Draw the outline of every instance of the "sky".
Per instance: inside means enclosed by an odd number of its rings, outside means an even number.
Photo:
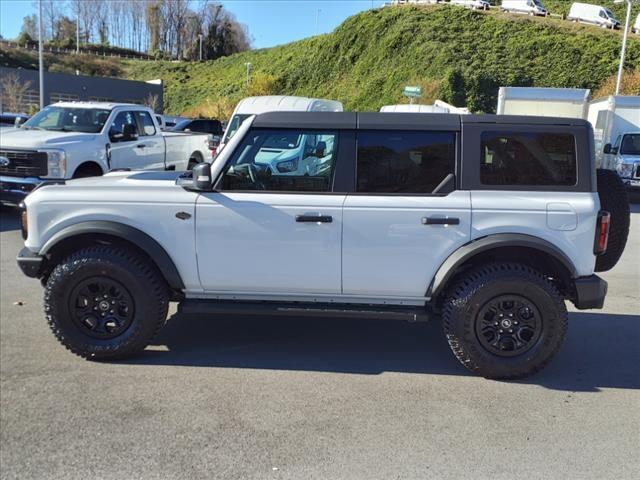
[[[229,0],[221,2],[226,8],[235,14],[238,20],[246,25],[252,38],[254,48],[265,48],[297,40],[318,34],[331,32],[348,17],[363,10],[381,6],[383,2],[379,0]],[[16,38],[20,31],[23,17],[36,12],[37,8],[35,0],[0,0],[0,35],[6,39]],[[316,27],[316,16],[318,22]]]

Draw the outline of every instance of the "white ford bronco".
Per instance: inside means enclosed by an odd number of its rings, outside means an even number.
[[[465,367],[488,378],[522,378],[543,368],[560,348],[567,328],[567,299],[580,309],[602,308],[608,285],[593,272],[609,269],[617,262],[625,245],[630,211],[597,188],[592,128],[583,120],[528,117],[393,113],[274,112],[248,117],[212,165],[203,162],[191,172],[113,172],[98,178],[74,180],[38,187],[24,202],[23,222],[24,247],[17,260],[25,275],[40,278],[45,288],[45,317],[58,340],[72,352],[91,360],[112,360],[140,353],[165,323],[169,301],[180,302],[180,312],[379,317],[416,321],[440,316],[451,349]],[[608,192],[625,191],[614,172],[603,172]]]

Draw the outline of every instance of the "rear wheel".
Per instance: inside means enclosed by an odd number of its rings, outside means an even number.
[[[494,263],[485,265],[465,274],[448,292],[444,301],[443,325],[446,336],[453,353],[466,368],[487,378],[502,379],[516,379],[530,376],[546,366],[562,345],[567,330],[567,312],[563,298],[555,287],[545,276],[525,265],[509,263]]]
[[[625,186],[617,173],[611,170],[601,169],[597,169],[597,185],[598,193],[602,210],[608,211],[611,215],[608,245],[605,253],[597,257],[596,262],[595,271],[600,272],[612,269],[618,262],[626,246],[630,225],[630,211],[629,200]]]
[[[168,289],[164,280],[151,262],[128,250],[111,246],[93,246],[74,253],[56,266],[48,279],[45,290],[45,312],[50,328],[61,343],[73,353],[90,360],[108,360],[128,357],[142,351],[165,322],[169,303]]]

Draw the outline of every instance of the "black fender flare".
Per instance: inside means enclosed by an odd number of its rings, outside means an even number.
[[[566,268],[573,279],[577,278],[578,274],[574,264],[568,256],[553,244],[543,239],[531,235],[510,233],[489,235],[473,241],[464,245],[451,254],[441,265],[434,276],[425,296],[433,298],[439,294],[454,274],[459,266],[478,254],[500,247],[521,247],[537,250],[550,256]]]
[[[174,290],[181,290],[185,288],[181,277],[173,261],[167,252],[155,239],[138,229],[125,224],[111,221],[85,221],[64,228],[53,235],[44,245],[40,251],[40,255],[45,256],[61,241],[77,236],[89,234],[107,235],[119,238],[135,245],[148,254],[166,280],[170,288]]]

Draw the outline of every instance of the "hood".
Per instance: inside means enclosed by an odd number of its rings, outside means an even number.
[[[74,188],[91,189],[95,189],[118,187],[128,187],[136,189],[141,188],[160,187],[175,184],[176,179],[184,172],[168,171],[148,171],[141,170],[137,171],[117,171],[108,173],[103,176],[75,179],[66,181],[64,186]]]
[[[91,142],[99,135],[95,134],[83,133],[41,130],[18,128],[11,128],[7,129],[2,129],[0,137],[0,147],[5,149],[16,148],[32,149],[33,148],[44,148],[63,147],[67,145],[79,142]]]

